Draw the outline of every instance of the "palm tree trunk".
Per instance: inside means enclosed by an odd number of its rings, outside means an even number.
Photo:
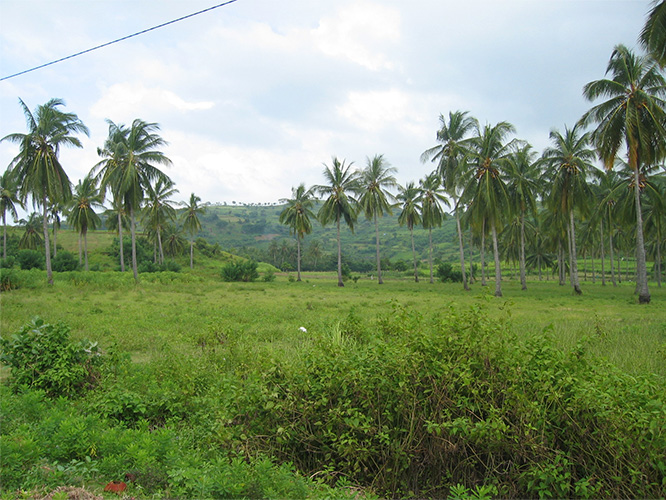
[[[376,258],[377,268],[378,280],[378,284],[383,284],[383,281],[381,271],[380,250],[379,239],[378,220],[376,212],[374,218],[376,234]]]
[[[157,232],[157,236],[159,252],[159,261],[160,265],[164,264],[164,255],[162,242],[161,237],[161,232],[158,227]]]
[[[574,217],[573,210],[569,210],[570,226],[569,230],[570,242],[569,244],[570,248],[570,280],[575,293],[579,295],[583,293],[580,287],[578,273],[578,268],[576,252],[575,232]]]
[[[89,271],[88,260],[87,238],[87,228],[83,230],[84,250],[84,254],[85,268],[84,266],[85,271]]]
[[[650,303],[651,297],[648,286],[646,256],[644,242],[643,223],[640,199],[640,181],[638,168],[634,168],[634,186],[636,213],[637,220],[636,225],[636,281],[640,304],[645,304]]]
[[[596,283],[595,273],[594,258],[594,251],[591,251],[591,268],[592,278],[591,276],[592,283]]]
[[[83,245],[82,237],[82,233],[80,230],[79,234],[78,243],[78,254],[79,265],[80,267],[83,263],[83,255],[82,251]]]
[[[3,259],[6,259],[7,255],[6,251],[7,247],[7,240],[6,219],[6,214],[7,213],[3,212]]]
[[[118,211],[118,227],[119,233],[120,255],[120,260],[121,272],[125,272],[124,253],[123,235],[122,226],[122,218],[120,208]]]
[[[486,277],[485,247],[485,217],[482,222],[481,243],[480,255],[481,265],[481,286],[487,286]]]
[[[134,211],[134,207],[130,207],[130,224],[131,236],[132,266],[134,278],[136,283],[138,283],[138,274],[136,252],[136,228]]]
[[[464,249],[462,232],[458,210],[456,209],[455,213],[456,217],[456,223],[458,235],[459,243],[459,248],[462,278],[464,290],[469,291],[469,287],[467,281],[465,269],[464,254]],[[431,283],[432,281],[432,268],[431,270]]]
[[[47,274],[47,280],[49,285],[53,285],[53,278],[51,262],[51,250],[49,238],[49,233],[47,219],[47,199],[45,194],[42,199],[43,209],[43,228],[45,248],[45,259]]]
[[[475,283],[473,264],[473,233],[472,226],[470,223],[469,246],[469,284]]]
[[[433,274],[432,250],[432,230],[433,229],[429,228],[429,260],[430,280],[430,284],[434,283]]]
[[[192,239],[190,242],[190,268],[193,269],[193,250],[194,242]]]
[[[500,258],[498,248],[498,244],[496,227],[494,219],[491,222],[491,228],[493,243],[493,249],[495,265],[495,297],[502,297],[501,284],[501,275]]]
[[[524,211],[522,211],[520,217],[521,227],[520,238],[521,236],[520,247],[520,272],[521,290],[527,290],[526,279],[525,249],[525,224]]]
[[[564,255],[564,251],[561,238],[558,241],[558,271],[559,285],[564,287],[565,283],[565,274]]]
[[[301,280],[301,250],[300,239],[301,239],[297,234],[297,281],[300,282]]]
[[[610,256],[611,276],[612,282],[614,287],[618,286],[617,285],[615,274],[614,259],[614,248],[612,232],[612,224],[609,229],[609,240]]]
[[[344,287],[344,284],[342,278],[341,256],[341,252],[340,229],[340,216],[337,219],[337,235],[338,257],[338,261],[337,265],[338,275],[338,287]]]
[[[606,286],[605,271],[605,246],[604,242],[603,223],[603,217],[600,222],[600,232],[601,246],[600,244],[601,250],[601,274],[602,286]]]
[[[409,227],[410,231],[411,241],[413,256],[414,270],[414,274],[415,282],[419,282],[418,273],[417,261],[416,257],[414,240],[413,231],[413,227]]]
[[[53,228],[53,253],[54,259],[57,255],[57,235],[56,222],[54,219]]]

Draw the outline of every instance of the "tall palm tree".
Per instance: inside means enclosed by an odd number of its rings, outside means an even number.
[[[659,69],[649,58],[636,55],[623,45],[617,45],[612,54],[606,71],[612,78],[597,80],[586,84],[582,92],[588,100],[593,101],[603,97],[608,99],[593,107],[580,119],[582,124],[596,123],[596,128],[592,134],[592,140],[607,169],[612,168],[620,148],[624,145],[627,153],[628,163],[634,174],[634,184],[639,185],[639,175],[642,165],[654,165],[663,158],[665,153],[666,133],[664,126],[666,119],[665,107],[666,81]],[[636,208],[636,237],[637,287],[640,303],[649,303],[651,298],[648,286],[643,224],[640,195],[640,190],[636,189],[633,194]]]
[[[383,283],[381,271],[380,246],[379,239],[378,217],[386,213],[390,215],[392,212],[391,199],[394,197],[388,192],[387,188],[392,188],[397,186],[397,182],[393,174],[398,171],[389,165],[382,155],[375,155],[372,159],[367,158],[366,168],[360,173],[359,184],[360,182],[359,201],[358,199],[359,207],[364,213],[367,219],[373,219],[375,227],[376,239],[376,260],[378,280],[378,285]]]
[[[526,216],[536,212],[536,201],[538,170],[538,165],[535,160],[536,154],[530,145],[525,145],[511,155],[507,164],[508,192],[511,205],[515,213],[519,216],[520,226],[520,252],[519,256],[520,268],[520,278],[522,290],[526,290],[525,235]]]
[[[326,225],[331,222],[335,221],[337,232],[338,262],[337,266],[338,276],[338,286],[343,288],[340,231],[341,222],[343,219],[352,232],[357,219],[356,202],[354,195],[358,190],[358,182],[356,173],[351,170],[353,162],[346,166],[344,159],[342,163],[337,157],[333,157],[331,166],[324,165],[325,169],[323,173],[327,184],[314,186],[313,189],[320,194],[327,197],[318,213],[318,217],[322,225]]]
[[[34,206],[41,205],[43,212],[43,226],[46,263],[48,284],[53,285],[50,244],[48,232],[48,211],[51,204],[67,202],[71,197],[71,183],[59,160],[60,149],[64,146],[82,147],[82,142],[74,135],[81,133],[88,135],[88,129],[75,113],[66,113],[59,108],[65,104],[63,100],[55,98],[42,105],[38,106],[33,114],[20,98],[19,102],[23,109],[27,124],[28,132],[10,134],[1,139],[20,144],[19,154],[12,160],[11,168],[16,170],[16,176],[20,185],[19,193],[24,202],[30,195]]]
[[[101,185],[105,190],[110,189],[114,195],[123,200],[123,204],[129,213],[132,248],[132,265],[134,277],[138,283],[138,276],[136,252],[136,214],[140,209],[147,187],[161,178],[165,183],[171,180],[156,165],[171,166],[171,161],[159,148],[168,144],[158,133],[159,125],[155,123],[149,123],[139,119],[135,119],[129,128],[109,121],[109,135],[104,149],[98,150],[99,155],[106,159],[96,165],[97,174],[101,180]]]
[[[279,222],[288,226],[292,234],[296,235],[297,243],[297,281],[301,282],[301,242],[306,234],[312,233],[312,224],[311,219],[316,218],[312,210],[314,203],[311,190],[306,190],[305,185],[301,184],[296,188],[292,188],[292,198],[280,200],[281,203],[286,203],[286,206],[281,213],[279,217]]]
[[[570,281],[575,293],[579,295],[582,293],[579,282],[578,273],[574,208],[586,209],[593,194],[587,181],[594,167],[591,162],[595,159],[595,152],[589,148],[589,135],[581,132],[581,128],[578,124],[571,128],[565,127],[564,135],[555,129],[551,131],[550,138],[553,145],[545,150],[542,155],[542,161],[547,167],[542,178],[550,182],[550,191],[547,201],[552,211],[566,214],[568,225],[567,231],[569,250]]]
[[[514,126],[507,122],[500,122],[494,126],[486,125],[475,138],[468,154],[470,163],[475,167],[474,175],[469,177],[461,199],[464,203],[471,204],[470,208],[476,215],[475,219],[482,219],[489,222],[493,241],[493,249],[495,265],[495,296],[502,296],[500,258],[498,246],[498,228],[508,207],[508,192],[503,176],[508,167],[509,160],[517,144],[516,140],[507,141],[509,135],[515,133]]]
[[[0,211],[2,215],[3,231],[3,259],[7,258],[7,232],[6,215],[8,211],[15,221],[18,217],[17,206],[22,207],[19,197],[18,192],[19,187],[13,171],[8,168],[0,177]]]
[[[401,226],[406,225],[410,232],[411,243],[413,256],[414,270],[414,276],[415,282],[419,282],[418,273],[418,268],[414,242],[414,237],[413,232],[414,226],[421,225],[421,216],[420,214],[421,208],[419,204],[420,194],[420,189],[416,187],[414,182],[410,181],[403,187],[399,185],[397,199],[400,203],[402,210],[398,217],[398,222]]]
[[[68,222],[79,232],[80,236],[83,240],[84,258],[84,270],[89,271],[88,260],[87,233],[89,229],[95,230],[101,223],[101,219],[94,209],[95,205],[100,205],[102,200],[94,178],[89,175],[78,182],[75,187],[70,209],[67,216]]]
[[[429,230],[429,257],[430,283],[434,283],[433,274],[432,247],[432,228],[441,226],[444,216],[444,212],[442,207],[442,203],[450,206],[449,202],[445,195],[441,182],[441,178],[435,171],[420,181],[420,194],[417,200],[420,204],[421,208],[421,221],[424,228]]]
[[[653,5],[647,17],[646,23],[641,32],[639,38],[640,43],[662,67],[666,66],[666,2],[658,0],[653,0]]]
[[[162,233],[167,224],[176,219],[176,211],[170,200],[171,197],[178,192],[173,181],[167,178],[158,178],[153,186],[151,183],[146,186],[146,193],[145,204],[143,216],[144,226],[150,229],[155,234],[158,252],[158,264],[164,264],[164,253],[162,241]]]
[[[201,224],[199,216],[204,214],[206,210],[205,206],[200,205],[201,199],[192,192],[188,203],[184,203],[184,210],[181,215],[184,230],[190,234],[190,268],[193,269],[193,255],[194,237],[201,229]]]
[[[458,236],[461,271],[465,290],[469,289],[465,271],[463,238],[460,217],[462,209],[460,205],[460,194],[469,166],[465,160],[467,152],[473,141],[471,133],[478,130],[478,121],[464,112],[459,110],[454,112],[449,112],[448,120],[441,114],[439,118],[441,126],[437,133],[437,140],[439,144],[425,151],[421,156],[421,162],[431,161],[437,163],[437,170],[441,178],[444,187],[454,203],[454,211]]]

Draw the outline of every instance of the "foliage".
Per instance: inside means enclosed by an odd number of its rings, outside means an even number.
[[[248,282],[253,281],[259,277],[257,269],[258,265],[255,261],[244,260],[242,261],[232,261],[223,266],[221,271],[222,279],[228,282],[239,281]]]
[[[6,292],[20,287],[20,281],[18,277],[18,273],[14,269],[10,268],[0,267],[0,292]]]
[[[78,263],[76,257],[70,252],[61,250],[54,258],[52,263],[53,271],[60,272],[75,271],[78,267]]]
[[[437,268],[436,273],[441,282],[462,282],[462,275],[460,271],[453,271],[451,263],[440,263]]]
[[[24,249],[18,252],[17,256],[17,260],[21,269],[25,270],[34,269],[32,268],[40,269],[44,269],[44,255],[40,252],[36,250]]]
[[[5,258],[0,259],[0,268],[3,269],[10,269],[15,266],[14,265],[16,261],[15,257],[11,255],[10,255]]]
[[[99,352],[96,343],[86,341],[74,342],[70,340],[70,329],[62,324],[53,325],[46,323],[39,318],[35,318],[10,338],[0,338],[0,346],[2,350],[0,361],[11,367],[11,383],[14,388],[28,387],[45,391],[50,397],[70,396],[95,383]]]

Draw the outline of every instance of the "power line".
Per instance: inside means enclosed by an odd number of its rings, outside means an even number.
[[[6,80],[58,63],[96,50],[149,32],[175,23],[218,8],[228,5],[237,1],[238,0],[228,0],[228,1],[194,13],[173,20],[144,30],[88,49],[48,63],[40,65],[24,71],[0,78],[0,82]]]

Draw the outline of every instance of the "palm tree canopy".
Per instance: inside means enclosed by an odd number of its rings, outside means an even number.
[[[74,134],[82,133],[88,135],[88,129],[74,113],[67,113],[58,108],[65,105],[64,100],[53,98],[43,105],[38,106],[34,115],[20,98],[19,101],[23,109],[27,124],[28,132],[10,134],[1,139],[19,144],[20,148],[18,155],[12,160],[11,167],[14,171],[20,186],[19,193],[22,200],[26,201],[28,196],[32,196],[33,204],[40,204],[48,200],[52,202],[67,201],[71,196],[71,183],[58,158],[61,147],[66,146],[82,147],[82,143]]]
[[[353,233],[355,223],[357,219],[357,213],[355,207],[356,201],[353,195],[359,190],[357,174],[351,170],[353,162],[346,166],[344,159],[341,163],[339,158],[333,157],[331,167],[326,165],[323,173],[327,184],[314,186],[313,189],[320,194],[327,197],[318,213],[318,217],[323,226],[333,221],[338,222],[343,219]]]
[[[646,23],[641,32],[639,38],[640,43],[655,59],[662,67],[666,66],[666,2],[662,1],[654,0],[652,8],[648,14]]]
[[[299,239],[303,238],[305,234],[310,234],[312,231],[312,220],[316,217],[312,211],[314,201],[312,197],[312,191],[306,189],[304,184],[300,184],[297,188],[292,188],[292,198],[280,200],[282,202],[287,204],[279,216],[279,222],[290,227],[291,233],[296,235]]]
[[[398,217],[398,222],[401,226],[406,225],[411,230],[416,226],[421,225],[421,217],[420,212],[421,208],[419,204],[420,195],[421,191],[412,180],[403,187],[399,186],[396,198],[400,203],[402,210]]]
[[[101,219],[94,209],[95,206],[101,206],[101,197],[94,178],[89,175],[80,180],[75,188],[69,211],[67,217],[69,222],[75,229],[81,233],[85,233],[90,229],[94,230],[101,225]]]
[[[0,213],[3,218],[8,211],[15,220],[18,216],[16,205],[22,206],[19,197],[19,185],[14,172],[8,168],[0,178]]]
[[[469,133],[478,129],[478,120],[468,115],[467,111],[449,112],[448,120],[441,114],[439,118],[441,126],[437,133],[437,140],[440,144],[425,151],[421,156],[421,162],[431,161],[437,163],[437,172],[441,176],[445,189],[450,192],[454,192],[460,182],[460,160],[464,158],[472,139]]]
[[[424,228],[429,229],[441,226],[444,216],[444,212],[442,208],[442,204],[450,206],[449,202],[443,192],[443,188],[441,182],[440,177],[437,172],[433,172],[424,179],[420,181],[420,195],[417,200],[420,204],[421,208],[421,221]]]
[[[147,195],[146,200],[146,206],[144,214],[144,220],[148,226],[154,229],[164,228],[168,222],[176,219],[176,211],[171,203],[170,199],[174,194],[178,193],[178,189],[174,188],[175,184],[168,178],[159,177],[154,185],[146,185]]]
[[[532,212],[536,212],[536,195],[538,188],[537,184],[538,172],[538,164],[536,161],[536,153],[529,144],[520,148],[508,158],[506,173],[508,184],[508,192],[511,203],[517,213]]]
[[[623,142],[626,146],[631,169],[636,169],[639,163],[654,164],[664,157],[666,131],[663,126],[666,121],[665,104],[666,82],[658,67],[648,57],[636,55],[623,45],[617,45],[614,50],[608,64],[606,73],[612,77],[587,83],[583,90],[584,96],[591,101],[601,98],[608,99],[592,108],[581,117],[581,124],[587,125],[593,122],[598,125],[592,134],[592,140],[607,168],[611,169]]]
[[[392,208],[391,200],[393,197],[386,189],[397,186],[397,182],[393,174],[398,170],[389,165],[382,155],[375,155],[372,159],[368,158],[366,168],[362,170],[359,176],[359,181],[360,187],[358,205],[368,219],[372,219],[376,216],[381,216],[385,213],[392,214]]]
[[[184,210],[181,216],[183,224],[183,229],[192,236],[193,236],[201,230],[201,224],[199,216],[205,213],[206,209],[205,206],[200,205],[201,199],[192,192],[188,203],[184,203]]]
[[[580,123],[571,128],[565,127],[564,135],[555,129],[550,132],[550,138],[553,145],[543,151],[541,162],[547,166],[542,177],[550,186],[550,196],[546,199],[552,209],[566,214],[573,210],[574,204],[583,208],[591,198],[590,188],[587,182],[588,177],[594,169],[592,162],[595,157],[595,151],[589,147],[590,134],[582,132]]]

